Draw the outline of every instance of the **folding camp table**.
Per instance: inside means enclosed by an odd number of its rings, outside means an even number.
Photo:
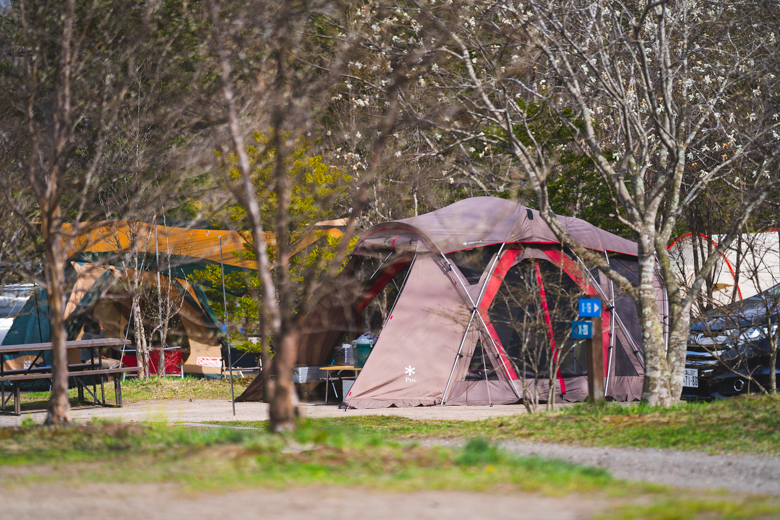
[[[332,383],[333,380],[356,380],[358,373],[363,369],[352,366],[344,365],[332,365],[328,366],[320,367],[320,370],[326,371],[326,386],[325,403],[328,403],[328,397],[329,387]],[[354,371],[354,376],[342,376],[338,374],[331,376],[331,372],[341,372],[343,371]],[[335,384],[334,386],[334,393],[338,399],[335,389]]]

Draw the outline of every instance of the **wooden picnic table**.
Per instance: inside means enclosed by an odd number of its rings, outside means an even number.
[[[133,343],[129,340],[114,338],[102,338],[98,339],[71,341],[66,342],[66,349],[83,348],[90,348],[127,345]],[[0,355],[7,353],[11,353],[25,351],[44,351],[53,349],[53,343],[38,343],[0,346]]]
[[[43,353],[54,348],[52,343],[25,344],[0,346],[0,412],[4,411],[6,403],[13,395],[14,401],[14,414],[21,415],[20,396],[20,384],[29,381],[52,379],[52,367],[48,365],[40,366],[36,365],[37,361],[42,358]],[[84,390],[91,394],[95,404],[106,405],[104,383],[109,375],[118,375],[138,371],[137,367],[122,367],[103,369],[101,349],[105,347],[126,345],[132,343],[128,340],[111,338],[94,339],[66,342],[66,349],[78,349],[87,348],[91,350],[91,358],[88,363],[68,364],[69,377],[73,377],[77,384],[79,401],[84,403]],[[22,369],[5,370],[3,364],[6,355],[26,351],[38,351],[36,358],[26,367]],[[122,407],[121,378],[114,377],[116,406]],[[5,396],[5,382],[12,383],[13,391],[6,400]],[[102,399],[98,400],[96,379],[100,381]],[[92,376],[92,391],[90,391],[88,383],[82,378]],[[94,353],[97,348],[98,360],[96,365]]]

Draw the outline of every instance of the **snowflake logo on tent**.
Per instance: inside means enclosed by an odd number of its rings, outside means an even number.
[[[410,365],[411,366],[409,366],[405,368],[405,372],[407,376],[411,376],[415,374],[415,368]]]

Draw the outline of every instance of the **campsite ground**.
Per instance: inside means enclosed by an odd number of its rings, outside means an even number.
[[[28,395],[23,425],[13,416],[0,416],[0,507],[14,518],[103,518],[107,517],[204,518],[229,510],[238,517],[263,512],[282,518],[364,518],[367,510],[376,518],[626,518],[780,518],[780,399],[755,397],[711,404],[686,405],[670,410],[612,406],[596,410],[578,405],[552,413],[526,414],[522,407],[445,407],[345,412],[333,406],[302,406],[309,419],[297,434],[283,438],[264,433],[265,406],[260,403],[239,403],[234,420],[223,382],[193,382],[184,380],[126,384],[126,406],[122,409],[90,407],[73,410],[79,426],[69,430],[51,430],[33,425],[42,416],[43,396]]]

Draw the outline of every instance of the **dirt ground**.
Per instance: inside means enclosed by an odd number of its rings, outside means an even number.
[[[408,519],[423,520],[454,519],[531,520],[550,518],[558,520],[573,520],[590,518],[608,506],[605,502],[573,496],[552,498],[527,495],[500,495],[442,491],[397,494],[381,493],[359,489],[313,488],[278,491],[263,489],[243,490],[225,493],[192,493],[172,485],[128,484],[114,484],[71,486],[40,485],[9,488],[6,484],[0,482],[0,510],[3,518],[22,520],[53,518],[60,520],[134,520],[141,519],[188,520],[222,518],[248,518],[284,520],[323,519],[354,520],[383,520]]]
[[[229,421],[234,420],[255,421],[268,419],[268,405],[264,403],[236,403],[236,416],[232,415],[232,407],[230,401],[204,400],[187,400],[145,401],[126,405],[122,408],[93,406],[72,408],[72,419],[77,422],[87,422],[95,418],[129,421],[162,421],[182,423],[196,423],[212,421]],[[456,406],[446,406],[407,408],[393,408],[370,410],[343,410],[334,405],[321,405],[302,403],[300,408],[304,415],[311,418],[332,417],[340,417],[353,415],[394,415],[416,419],[475,420],[521,414],[526,412],[523,405],[481,406],[460,407]],[[39,422],[45,421],[45,409],[31,411],[24,411],[21,416],[5,414],[0,415],[0,426],[17,426],[26,418]]]

